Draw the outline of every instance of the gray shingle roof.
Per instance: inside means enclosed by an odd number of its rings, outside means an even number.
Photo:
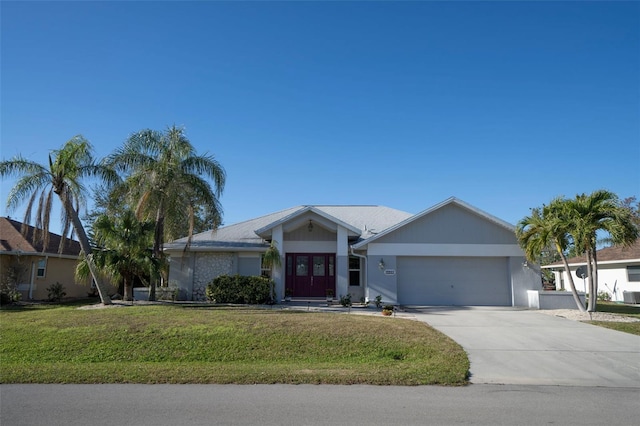
[[[252,250],[258,250],[266,247],[264,241],[254,231],[267,227],[271,224],[289,216],[295,216],[297,212],[306,211],[310,206],[298,206],[235,224],[222,227],[214,231],[208,231],[192,236],[191,250],[199,250],[232,248]],[[365,205],[314,205],[313,208],[321,212],[360,230],[362,240],[368,238],[412,216],[412,214],[402,211],[383,206]],[[164,245],[166,250],[171,250],[183,249],[188,238],[185,237]]]

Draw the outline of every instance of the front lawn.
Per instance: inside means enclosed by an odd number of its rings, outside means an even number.
[[[73,306],[53,305],[3,309],[0,313],[0,383],[282,383],[408,385],[461,385],[467,383],[469,362],[464,351],[457,343],[423,323],[404,319],[356,315],[187,305],[152,305],[85,310]]]
[[[597,302],[597,312],[606,312],[626,316],[640,318],[640,307],[637,306],[612,302]],[[592,324],[620,331],[637,335],[640,335],[640,322],[621,322],[599,321],[588,321]]]

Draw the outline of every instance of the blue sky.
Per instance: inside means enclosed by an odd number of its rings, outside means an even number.
[[[1,158],[8,159],[19,153],[44,164],[48,153],[78,133],[91,140],[99,157],[109,154],[132,133],[145,128],[161,130],[172,124],[183,126],[199,153],[214,154],[229,174],[222,201],[226,225],[300,204],[378,204],[416,213],[454,196],[514,224],[534,208],[560,195],[570,196],[605,188],[623,197],[640,196],[640,2],[56,2],[1,2]],[[23,209],[8,213],[5,206],[10,180],[2,181],[0,215],[22,218]]]

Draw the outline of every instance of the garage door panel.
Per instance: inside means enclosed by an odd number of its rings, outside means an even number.
[[[398,287],[398,302],[407,305],[496,305],[500,306],[511,305],[511,299],[506,258],[436,257],[399,257],[397,263]]]

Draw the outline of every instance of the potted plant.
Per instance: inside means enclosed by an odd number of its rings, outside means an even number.
[[[377,295],[375,298],[375,302],[376,308],[381,308],[382,306],[382,297],[381,295]]]
[[[292,296],[293,292],[294,291],[290,288],[286,288],[285,291],[285,301],[291,301]]]
[[[334,293],[333,289],[326,289],[326,298],[327,302],[331,302],[333,301]]]
[[[382,314],[385,316],[390,316],[393,314],[394,310],[394,306],[392,305],[386,305],[383,307]]]

